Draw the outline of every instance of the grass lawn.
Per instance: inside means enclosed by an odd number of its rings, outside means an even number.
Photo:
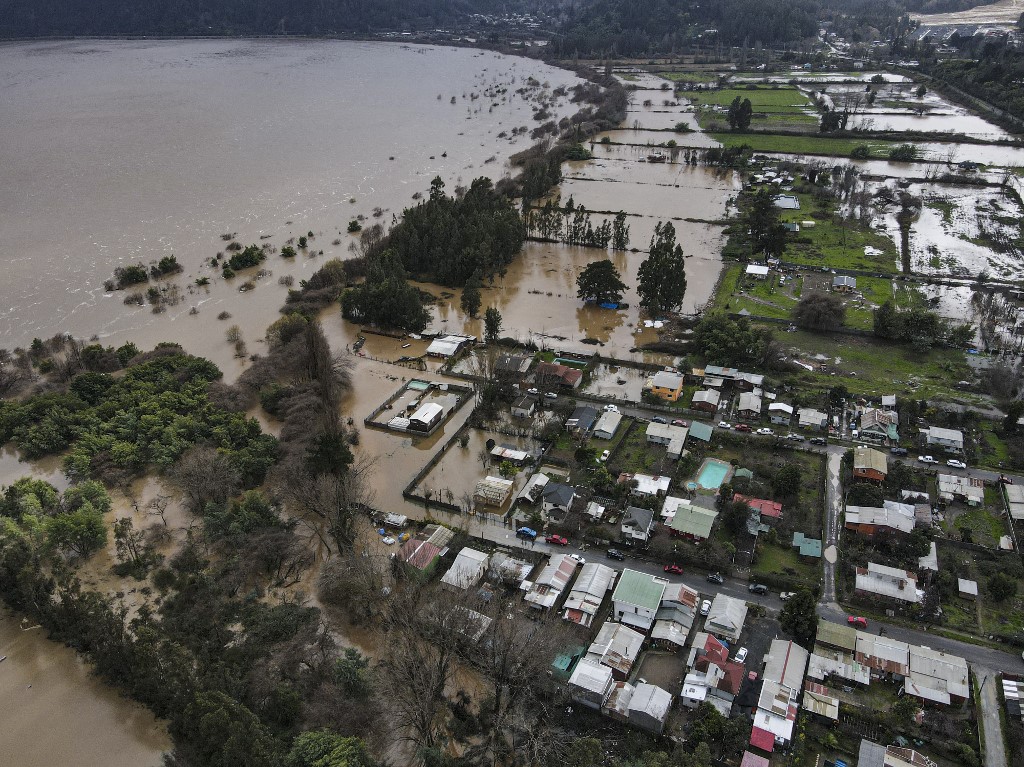
[[[717,90],[691,91],[681,92],[679,95],[698,105],[728,107],[737,96],[742,100],[749,99],[754,112],[790,112],[799,113],[812,105],[810,99],[795,87],[782,86],[775,88],[729,88]]]
[[[984,445],[981,446],[977,457],[977,461],[979,465],[999,468],[1000,463],[1006,464],[1009,460],[1009,451],[1006,442],[994,431],[997,425],[991,421],[981,421],[981,425]]]
[[[1006,533],[1002,520],[985,508],[975,508],[958,515],[955,521],[955,527],[959,530],[969,529],[972,542],[990,548],[996,548],[1002,535]]]
[[[611,461],[614,465],[615,471],[638,473],[660,474],[662,467],[668,464],[665,446],[649,445],[646,439],[646,426],[637,423],[620,443]]]
[[[651,73],[668,80],[678,82],[707,83],[716,83],[722,75],[717,72],[708,72],[704,71],[696,72],[670,72],[654,71]]]
[[[961,630],[973,633],[978,630],[977,611],[975,604],[966,600],[956,598],[942,604],[942,608],[946,627]]]
[[[1019,634],[1024,633],[1024,585],[1018,581],[1018,590],[1017,595],[1008,599],[1001,603],[996,603],[985,596],[985,588],[984,584],[979,584],[983,599],[981,611],[984,632],[1012,633]]]
[[[784,543],[776,544],[768,544],[763,541],[758,544],[757,562],[753,564],[751,570],[753,574],[784,574],[796,577],[803,581],[810,587],[817,585],[820,580],[820,569],[817,565],[804,562],[798,555],[796,549],[788,547]]]
[[[854,148],[861,145],[867,145],[873,158],[887,158],[889,150],[899,144],[891,141],[868,141],[845,138],[832,138],[815,135],[777,135],[746,133],[734,133],[717,132],[708,134],[727,147],[749,146],[755,151],[795,154],[834,156],[848,158]]]

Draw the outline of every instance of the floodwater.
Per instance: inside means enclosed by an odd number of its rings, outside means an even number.
[[[0,260],[6,272],[0,303],[0,332],[9,347],[65,331],[115,344],[131,339],[142,347],[173,339],[220,364],[230,379],[241,368],[223,334],[229,324],[239,324],[252,352],[284,299],[281,275],[309,276],[321,259],[300,256],[292,264],[272,254],[265,266],[274,273],[241,298],[237,293],[240,277],[227,284],[202,263],[225,246],[221,233],[237,233],[238,242],[284,245],[289,238],[314,231],[310,252],[344,256],[352,237],[344,232],[349,220],[357,215],[389,221],[439,174],[451,189],[482,174],[497,178],[507,172],[506,158],[530,144],[529,134],[499,139],[501,133],[532,125],[536,97],[577,81],[572,74],[534,61],[468,49],[357,42],[212,40],[208,41],[105,41],[11,44],[0,47],[0,163],[7,181],[0,190]],[[212,281],[163,314],[123,306],[123,293],[105,294],[103,284],[117,265],[152,261],[173,252],[186,270],[176,281],[183,287],[200,275]],[[556,120],[577,110],[562,96],[551,111]],[[223,309],[234,315],[222,330],[212,318]]]
[[[924,26],[943,26],[981,24],[1003,26],[1014,28],[1024,9],[1024,0],[1001,0],[988,5],[983,5],[963,11],[937,14],[926,14],[914,13],[910,14],[911,19],[919,22]]]
[[[0,729],[0,764],[22,767],[50,767],[73,764],[77,767],[159,767],[161,754],[171,746],[165,727],[142,706],[123,698],[93,675],[88,665],[70,648],[48,640],[40,628],[23,629],[33,624],[22,624],[21,617],[5,608],[0,608],[0,654],[7,657],[0,665],[0,708],[3,712],[3,725]]]

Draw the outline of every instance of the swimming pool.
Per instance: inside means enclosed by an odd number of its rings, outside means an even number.
[[[722,484],[730,478],[733,471],[731,464],[725,462],[717,459],[707,458],[701,466],[696,478],[696,483],[699,488],[717,491]]]

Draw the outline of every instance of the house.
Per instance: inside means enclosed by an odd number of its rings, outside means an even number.
[[[828,423],[828,418],[826,414],[820,411],[809,408],[801,408],[798,412],[798,421],[799,427],[803,429],[822,430],[827,429]]]
[[[649,732],[661,735],[672,704],[672,695],[661,687],[644,682],[636,685],[628,705],[628,721],[632,724]]]
[[[542,571],[532,583],[526,593],[524,599],[530,607],[541,610],[546,610],[552,608],[576,573],[577,561],[566,554],[556,554],[551,556]]]
[[[833,278],[832,285],[833,292],[850,293],[856,290],[856,278],[844,275],[837,275]]]
[[[809,656],[808,651],[791,640],[773,639],[764,661],[763,679],[773,681],[799,691],[802,687]]]
[[[536,405],[536,400],[531,396],[520,396],[515,399],[511,407],[511,413],[513,417],[522,418],[531,418],[534,413]]]
[[[691,424],[689,428],[688,437],[706,443],[710,443],[713,432],[712,426],[698,422],[691,422]]]
[[[881,677],[885,676],[904,677],[909,673],[909,644],[886,636],[878,636],[862,631],[857,631],[857,641],[855,655],[857,662],[871,669],[873,675]]]
[[[671,402],[675,402],[679,397],[682,391],[684,379],[680,373],[664,370],[658,372],[648,380],[647,388],[652,395]]]
[[[815,716],[835,722],[839,720],[839,700],[829,688],[809,680],[805,680],[804,687],[804,695],[802,703],[802,708]]]
[[[587,406],[578,406],[565,423],[565,427],[568,432],[578,437],[588,435],[593,429],[598,417],[598,412],[595,408]]]
[[[754,374],[742,372],[737,372],[732,379],[733,385],[740,391],[751,391],[762,388],[764,376],[759,374]]]
[[[972,601],[976,601],[978,597],[978,582],[970,579],[957,578],[959,597]]]
[[[643,474],[631,474],[625,472],[619,475],[617,483],[636,482],[636,486],[633,490],[633,495],[652,496],[660,495],[666,493],[670,485],[670,477],[664,476],[655,476]]]
[[[917,751],[893,745],[885,746],[880,745],[863,738],[860,743],[857,767],[936,767],[936,762]]]
[[[522,380],[528,371],[532,363],[532,358],[525,356],[509,354],[501,354],[495,364],[494,371],[495,376],[507,380]]]
[[[534,375],[535,382],[540,386],[546,388],[553,388],[576,389],[580,386],[584,373],[579,369],[555,363],[540,362],[536,367]]]
[[[887,458],[885,454],[868,447],[855,447],[854,452],[853,477],[860,479],[865,479],[880,482],[884,481],[887,475]]]
[[[720,392],[713,389],[703,389],[696,392],[692,398],[691,409],[712,413],[716,412],[718,408],[721,396]]]
[[[700,597],[697,591],[683,584],[671,584],[663,595],[651,634],[652,641],[668,649],[677,650],[685,647],[689,633],[696,619]]]
[[[905,691],[927,703],[958,704],[963,703],[970,695],[968,664],[964,658],[932,649],[928,647],[911,645],[909,649],[909,673],[904,682]]]
[[[489,557],[486,553],[465,546],[459,553],[446,573],[441,579],[442,584],[452,589],[465,591],[478,584],[483,577],[488,565]]]
[[[623,538],[635,543],[646,543],[655,529],[655,514],[651,510],[631,506],[626,509],[621,521],[621,533]]]
[[[585,509],[584,514],[594,522],[599,522],[605,516],[606,507],[594,501],[590,501]]]
[[[883,410],[890,411],[895,411],[897,408],[897,402],[896,395],[883,395],[881,398],[881,405]]]
[[[426,353],[429,356],[445,358],[451,357],[456,355],[464,348],[474,343],[476,339],[470,336],[454,335],[446,335],[435,338],[427,348]]]
[[[758,512],[762,520],[777,520],[782,518],[782,512],[783,508],[781,503],[765,499],[751,498],[746,497],[737,493],[733,497],[733,501],[746,503],[751,510]]]
[[[530,456],[529,452],[507,445],[494,445],[491,449],[489,454],[492,461],[501,462],[509,462],[517,466],[521,466],[526,463]]]
[[[600,710],[608,699],[614,686],[612,669],[586,657],[579,660],[569,680],[568,685],[571,698],[576,702],[596,710]]]
[[[736,411],[739,418],[749,421],[755,421],[760,419],[762,410],[762,402],[761,397],[751,392],[744,392],[740,394]]]
[[[518,495],[516,500],[532,504],[536,503],[542,496],[543,490],[551,479],[547,475],[540,472],[535,472],[530,478]]]
[[[652,422],[647,425],[646,434],[648,443],[654,444],[665,445],[668,457],[678,459],[682,453],[688,431],[687,427]]]
[[[869,563],[866,568],[856,567],[855,590],[858,595],[869,598],[879,597],[904,604],[915,604],[924,600],[924,592],[917,588],[917,575],[912,572],[873,563]]]
[[[454,536],[453,531],[441,525],[431,524],[425,526],[417,535],[405,542],[396,554],[396,560],[422,572],[428,572],[432,570],[440,556],[447,551],[447,547]]]
[[[775,745],[785,746],[791,741],[797,713],[799,708],[798,701],[803,685],[809,654],[804,648],[791,641],[774,639],[765,660],[762,687],[754,717],[753,730],[771,733]],[[764,734],[757,735],[757,743],[752,730],[751,744],[764,746]]]
[[[984,503],[984,481],[980,478],[943,474],[939,473],[937,477],[938,494],[940,501],[947,502],[955,500],[964,502],[973,507]],[[1014,486],[1007,486],[1007,492]]]
[[[769,268],[767,265],[753,264],[747,264],[745,271],[746,276],[762,280],[767,279],[769,272]]]
[[[942,448],[945,452],[958,454],[963,453],[964,447],[964,438],[962,432],[958,430],[935,427],[922,429],[920,433],[925,445],[929,447],[933,447]]]
[[[719,512],[693,503],[688,499],[683,499],[675,497],[667,497],[662,508],[662,516],[669,529],[670,534],[697,542],[708,540]]]
[[[749,751],[744,751],[741,762],[740,767],[770,767],[770,763],[768,759],[757,755]]]
[[[602,625],[589,649],[586,657],[610,668],[615,679],[621,681],[628,679],[633,666],[639,655],[645,638],[643,634],[626,625],[608,620]]]
[[[496,552],[491,557],[487,575],[488,580],[494,583],[504,583],[518,587],[521,583],[527,579],[534,566],[531,562],[515,558],[502,552]]]
[[[859,663],[855,658],[852,651],[846,652],[832,649],[816,644],[808,662],[807,676],[818,681],[834,680],[842,680],[843,684],[854,683],[860,686],[867,686],[870,682],[870,668]]]
[[[607,411],[602,413],[594,428],[593,435],[596,438],[608,440],[613,438],[621,422],[623,416],[618,412]]]
[[[789,426],[795,409],[789,404],[779,402],[775,402],[768,405],[768,410],[770,422],[777,425]]]
[[[541,491],[542,505],[542,511],[547,516],[553,515],[559,517],[568,512],[575,498],[575,489],[571,486],[555,482],[547,482]]]
[[[705,630],[719,638],[731,642],[738,640],[743,628],[748,607],[745,601],[720,593],[714,599],[705,622]]]
[[[871,538],[879,535],[908,534],[912,532],[916,524],[915,511],[912,505],[899,503],[891,501],[884,501],[882,508],[872,507],[846,506],[845,511],[845,518],[844,527],[866,537]]]
[[[613,613],[615,620],[622,622],[646,632],[651,629],[668,583],[666,579],[626,568],[622,573],[613,594]]]
[[[785,210],[800,210],[800,202],[799,198],[793,195],[778,195],[774,197],[774,203],[777,208]]]
[[[598,563],[587,563],[582,568],[563,606],[563,619],[586,627],[590,626],[606,595],[614,583],[616,571],[608,566]]]
[[[792,545],[797,551],[799,556],[810,559],[820,559],[822,552],[822,540],[807,537],[801,531],[794,532]]]
[[[424,434],[432,433],[440,424],[444,416],[444,409],[440,404],[433,402],[429,402],[421,405],[408,420],[407,430],[411,432],[416,432]]]
[[[1011,517],[1015,520],[1024,520],[1024,485],[1008,485],[1004,484],[1003,488],[1009,508]]]
[[[816,643],[848,653],[855,653],[857,644],[857,630],[849,626],[835,623],[820,618],[817,627]]]
[[[514,481],[505,479],[501,477],[488,476],[477,482],[474,492],[474,501],[489,506],[500,507],[504,505],[514,489]]]
[[[861,412],[858,433],[859,438],[881,444],[897,443],[899,439],[898,426],[898,415],[895,411],[873,408],[866,408]]]

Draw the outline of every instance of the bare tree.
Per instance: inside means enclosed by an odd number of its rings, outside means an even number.
[[[210,446],[203,445],[192,448],[180,457],[173,467],[170,474],[172,479],[182,490],[187,498],[190,509],[195,513],[201,513],[207,503],[223,504],[240,488],[241,478],[240,474],[227,457]]]
[[[356,520],[359,514],[373,503],[373,493],[369,480],[376,461],[370,456],[361,456],[340,475],[324,474],[313,476],[306,474],[292,475],[286,482],[284,490],[292,511],[303,524],[318,537],[328,550],[339,552],[350,550],[356,537]]]
[[[159,517],[161,522],[164,527],[168,526],[166,515],[167,510],[172,496],[159,494],[147,504],[147,514],[153,516]],[[135,507],[138,510],[137,504]]]

